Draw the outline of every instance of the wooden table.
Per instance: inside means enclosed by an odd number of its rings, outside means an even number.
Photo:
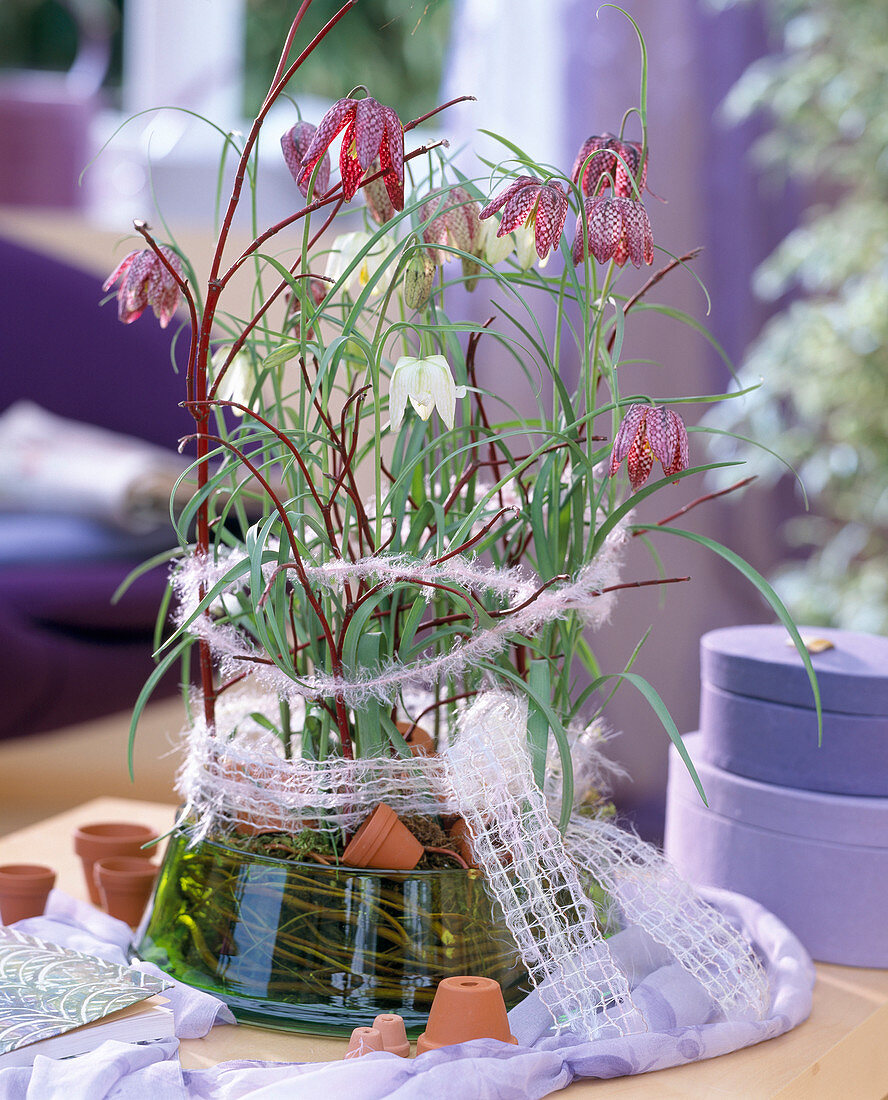
[[[881,1100],[888,1095],[888,971],[818,964],[813,1013],[807,1022],[784,1036],[716,1059],[639,1076],[605,1081],[587,1080],[570,1085],[562,1094],[570,1100],[625,1098],[737,1098],[741,1100]],[[71,834],[79,824],[126,819],[149,824],[164,833],[174,821],[173,806],[114,798],[100,798],[40,823],[0,838],[0,863],[23,861],[48,863],[57,869],[60,889],[86,901],[86,889],[79,861],[73,852]],[[335,1060],[346,1050],[345,1040],[278,1032],[242,1025],[215,1027],[205,1039],[181,1041],[181,1063],[187,1068],[202,1068],[231,1058],[302,1062]]]

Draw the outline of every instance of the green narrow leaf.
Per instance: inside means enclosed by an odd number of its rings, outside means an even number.
[[[127,760],[130,779],[134,782],[133,755],[134,745],[137,726],[146,705],[160,680],[177,658],[196,641],[192,637],[186,636],[179,641],[178,645],[163,657],[151,674],[140,692],[134,707],[129,730]]]
[[[382,704],[376,699],[370,696],[355,712],[357,746],[360,756],[365,757],[380,755],[388,739],[382,720]],[[358,637],[356,651],[357,668],[372,675],[379,668],[382,652],[383,635],[377,632],[364,634]]]
[[[549,730],[549,722],[542,710],[534,702],[533,695],[528,694],[528,715],[527,738],[530,751],[534,778],[538,787],[543,791]],[[532,660],[530,664],[528,674],[528,686],[531,692],[540,698],[551,699],[551,689],[549,665],[546,660]]]
[[[596,688],[608,680],[616,678],[625,680],[632,683],[649,704],[663,726],[688,770],[704,804],[708,805],[704,789],[673,719],[661,697],[653,686],[639,674],[625,671],[603,675],[595,684]]]
[[[168,562],[173,558],[180,556],[182,552],[181,547],[176,546],[168,550],[158,553],[144,561],[128,573],[113,594],[110,602],[115,605],[137,579],[157,566]]]
[[[766,600],[789,633],[805,667],[814,697],[818,724],[818,746],[822,745],[823,720],[821,698],[816,673],[809,654],[793,620],[777,593],[762,575],[732,550],[706,536],[694,532],[663,526],[651,530],[661,531],[684,538],[704,546],[724,559],[748,579]]]

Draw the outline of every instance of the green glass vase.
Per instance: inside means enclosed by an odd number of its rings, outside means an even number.
[[[369,870],[280,859],[244,851],[208,839],[189,848],[185,834],[173,834],[158,880],[150,913],[136,945],[139,955],[181,981],[220,996],[243,1022],[284,1029],[346,1035],[356,1026],[371,1023],[377,1013],[401,1014],[412,1038],[423,1030],[438,982],[445,977],[474,973],[500,981],[509,1008],[529,992],[529,982],[499,909],[479,871],[458,868],[404,872]]]

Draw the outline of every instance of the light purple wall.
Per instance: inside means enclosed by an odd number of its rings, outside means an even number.
[[[749,292],[750,273],[792,225],[792,202],[783,195],[764,195],[747,154],[758,127],[726,128],[716,117],[718,104],[749,62],[769,50],[761,9],[749,4],[719,15],[694,0],[627,0],[624,6],[643,29],[649,54],[649,187],[666,202],[646,198],[656,241],[677,254],[699,244],[706,249],[696,268],[714,299],[711,317],[705,318],[706,301],[694,279],[683,273],[674,274],[657,289],[656,300],[686,311],[707,324],[735,360],[758,331],[766,313]],[[655,627],[636,667],[660,691],[681,731],[696,728],[699,693],[699,635],[716,626],[772,620],[771,612],[745,580],[713,554],[663,534],[656,541],[667,576],[692,574],[691,584],[623,593],[612,623],[591,641],[604,668],[618,671],[651,621]],[[525,56],[510,55],[514,118],[520,127],[536,94],[561,104],[563,116],[539,144],[556,137],[561,144],[557,162],[568,172],[580,143],[591,134],[618,130],[625,109],[638,103],[639,55],[633,27],[616,11],[586,0],[556,0],[548,9],[561,24],[560,88],[552,89],[550,64],[535,65],[535,54],[558,38],[527,37]],[[701,336],[669,319],[648,314],[628,322],[624,358],[655,359],[659,365],[624,367],[621,391],[674,397],[724,391],[730,376]],[[612,749],[633,776],[619,791],[620,808],[634,811],[643,833],[658,835],[664,808],[668,739],[645,701],[627,685],[610,704],[606,718],[623,733]],[[731,546],[762,571],[776,560],[775,531],[783,500],[753,488],[729,504],[706,504],[681,523]],[[460,31],[472,26],[457,7],[455,49],[469,52],[475,68],[464,59],[453,72],[474,74],[483,95],[485,75],[500,79],[501,63],[496,43],[463,42]],[[662,492],[640,508],[639,518],[656,521],[707,491],[697,479]],[[656,568],[641,545],[632,546],[624,579],[656,577]],[[692,436],[692,462],[708,461],[700,436]],[[634,273],[620,286],[632,288],[648,276]],[[686,406],[685,417],[692,422],[703,408]],[[520,24],[521,1],[507,9]],[[543,90],[535,83],[539,72],[548,78]],[[521,138],[534,153],[533,133]],[[631,122],[626,135],[637,137],[637,126]],[[474,0],[464,0],[463,10],[474,8]]]

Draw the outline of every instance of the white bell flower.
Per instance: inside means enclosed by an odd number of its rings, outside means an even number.
[[[423,421],[427,421],[435,408],[448,429],[453,429],[456,399],[466,396],[465,386],[456,386],[446,358],[442,355],[432,355],[425,358],[405,356],[398,359],[391,374],[389,390],[389,409],[392,429],[396,430],[400,427],[408,398],[414,409]]]
[[[481,231],[480,246],[481,254],[489,264],[494,265],[506,259],[516,245],[512,234],[506,234],[501,237],[496,236],[501,221],[495,217],[491,217],[481,222]]]
[[[358,257],[375,235],[365,231],[355,231],[340,235],[335,238],[327,261],[325,275],[334,282],[338,282],[345,272],[355,264],[344,288],[354,299],[376,274],[394,247],[394,243],[389,236],[381,236],[364,254],[358,262]],[[371,292],[371,297],[382,293],[386,287],[385,280],[378,280]]]
[[[535,265],[540,269],[546,266],[552,252],[546,254],[545,258],[540,259],[537,252],[535,240],[535,231],[533,226],[521,225],[512,230],[512,234],[515,239],[516,257],[518,264],[525,272]]]
[[[221,399],[247,405],[254,389],[256,380],[250,356],[246,351],[240,351],[235,356],[225,372],[219,385],[217,396]],[[220,370],[228,354],[227,348],[221,348],[214,354],[212,362],[214,374]],[[231,408],[232,415],[241,418],[244,414],[241,409]]]
[[[489,264],[494,265],[503,261],[515,250],[518,265],[525,271],[536,265],[540,268],[545,267],[550,254],[540,261],[537,253],[533,226],[518,226],[508,234],[498,237],[497,232],[500,223],[496,218],[491,217],[482,221],[481,253]]]

